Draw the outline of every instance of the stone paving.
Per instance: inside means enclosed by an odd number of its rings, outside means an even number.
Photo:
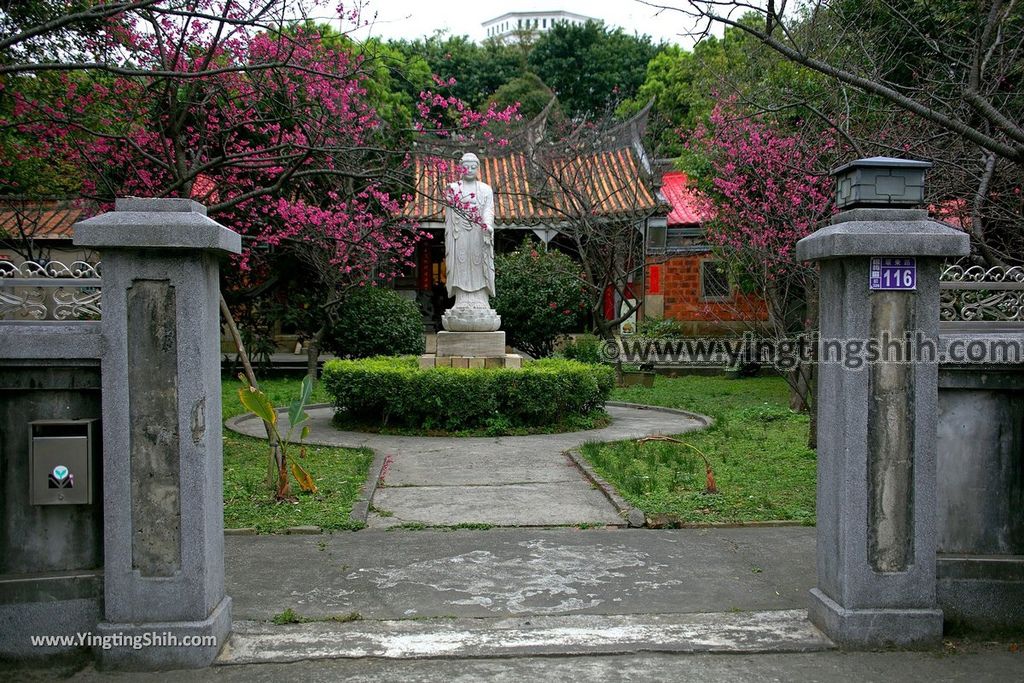
[[[405,524],[440,526],[475,524],[503,526],[624,525],[625,521],[601,491],[591,484],[564,453],[587,442],[616,441],[657,434],[679,434],[707,426],[707,418],[686,413],[610,403],[608,410],[613,422],[606,428],[569,433],[510,437],[420,437],[385,435],[337,430],[331,423],[333,409],[328,406],[310,408],[311,430],[308,443],[336,446],[367,447],[387,456],[386,468],[373,498],[368,524],[372,528],[385,528]],[[227,427],[244,434],[262,437],[262,424],[252,415],[229,420]]]
[[[227,536],[226,541],[226,582],[236,620],[268,620],[288,607],[304,617],[323,620],[356,613],[369,620],[441,618],[502,618],[544,615],[613,615],[788,610],[805,608],[815,578],[814,557],[815,529],[805,527],[689,529],[567,529],[374,530],[316,535]]]

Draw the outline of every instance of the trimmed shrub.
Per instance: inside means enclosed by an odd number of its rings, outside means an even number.
[[[562,349],[561,353],[565,358],[585,363],[597,364],[603,362],[602,348],[603,344],[602,340],[593,335],[585,334],[567,342]]]
[[[502,319],[502,329],[506,331],[508,343],[536,358],[551,356],[557,339],[581,328],[588,313],[588,299],[579,278],[580,265],[567,255],[554,250],[546,252],[526,238],[515,251],[496,256],[496,295],[492,301],[493,306]]]
[[[680,322],[672,318],[664,318],[653,316],[647,316],[637,324],[636,336],[641,337],[655,339],[675,339],[682,338],[686,336],[684,327]]]
[[[421,354],[424,350],[423,317],[417,305],[390,289],[371,286],[352,288],[339,308],[335,321],[325,335],[322,344],[323,349],[338,356],[353,358],[362,358],[383,355]]]
[[[510,429],[539,427],[558,424],[574,417],[586,416],[602,408],[614,384],[614,370],[609,367],[589,365],[570,360],[551,358],[525,363],[522,369],[469,369],[438,367],[421,370],[415,357],[379,357],[359,360],[331,360],[324,365],[322,381],[336,408],[347,421],[369,425],[460,431],[480,429],[500,424]]]

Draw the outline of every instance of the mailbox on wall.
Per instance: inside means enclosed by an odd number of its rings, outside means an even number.
[[[76,505],[92,503],[100,444],[100,424],[98,419],[80,419],[76,420],[39,420],[30,423],[30,504],[35,505]]]

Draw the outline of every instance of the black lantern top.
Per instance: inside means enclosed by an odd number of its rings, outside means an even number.
[[[921,205],[924,200],[925,171],[933,165],[929,162],[887,157],[872,157],[855,160],[836,168],[831,172],[837,181],[836,206],[845,209],[863,207],[907,207]]]

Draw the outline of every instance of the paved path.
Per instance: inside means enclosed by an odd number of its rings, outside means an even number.
[[[815,585],[815,529],[806,527],[717,529],[597,529],[371,530],[310,536],[296,535],[226,536],[226,584],[237,620],[267,620],[289,607],[304,617],[326,619],[356,612],[369,621],[420,618],[502,618],[538,615],[622,615],[807,609],[809,589]]]
[[[960,646],[948,653],[933,651],[844,652],[831,650],[796,654],[681,654],[649,652],[604,656],[541,656],[468,659],[455,657],[428,659],[322,659],[283,664],[278,663],[212,667],[201,671],[123,674],[99,674],[90,666],[70,679],[74,681],[121,680],[136,683],[177,683],[184,679],[196,683],[276,683],[282,680],[299,680],[312,682],[391,683],[395,681],[459,683],[518,683],[525,681],[567,682],[671,681],[681,683],[748,683],[752,681],[816,681],[822,683],[901,681],[932,683],[943,681],[973,683],[1019,681],[1024,657],[1004,643]],[[21,671],[12,680],[49,680],[48,676]]]
[[[382,528],[408,523],[435,525],[484,524],[499,526],[545,526],[586,524],[619,525],[626,523],[602,493],[591,484],[563,453],[588,441],[606,442],[659,434],[679,434],[706,426],[707,419],[677,411],[610,405],[611,425],[602,429],[559,434],[493,438],[415,437],[372,434],[337,430],[331,423],[332,407],[310,408],[311,426],[310,443],[345,447],[368,447],[390,457],[381,484],[373,496],[369,527]],[[252,436],[263,437],[261,422],[252,415],[228,420],[228,428]]]
[[[840,683],[848,681],[1019,681],[1024,656],[1008,643],[954,642],[927,652],[836,652],[803,618],[809,588],[814,585],[814,528],[777,528],[655,530],[615,529],[365,531],[317,536],[230,536],[226,538],[227,591],[234,599],[235,632],[223,653],[218,665],[202,671],[149,673],[97,673],[91,664],[47,662],[7,672],[0,662],[0,679],[33,681],[69,677],[73,680],[175,681],[260,683],[292,679],[315,681],[600,681],[651,680],[735,682],[809,680]],[[266,621],[289,606],[314,622],[276,627]],[[348,624],[324,620],[354,612],[363,618]]]

